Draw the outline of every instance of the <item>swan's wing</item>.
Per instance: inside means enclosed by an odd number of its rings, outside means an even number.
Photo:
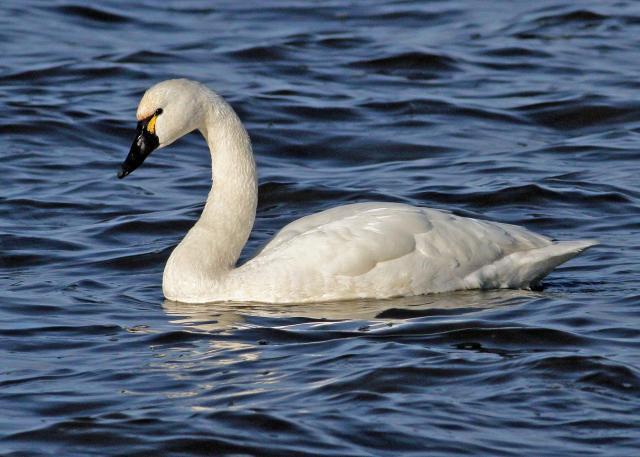
[[[325,230],[334,223],[340,225],[341,221],[347,220],[346,224],[350,226],[355,217],[363,218],[361,217],[370,218],[371,214],[362,214],[370,210],[380,210],[387,208],[391,208],[400,207],[404,209],[416,209],[408,205],[392,203],[388,203],[366,202],[339,206],[306,216],[291,222],[280,230],[267,244],[263,246],[260,253],[265,253],[272,250],[275,250],[290,240],[308,232],[312,232],[318,229]],[[376,216],[380,217],[380,212],[378,211]]]
[[[302,271],[307,269],[322,270],[324,274],[355,276],[365,274],[379,264],[412,255],[418,256],[425,261],[448,268],[462,266],[463,270],[471,271],[514,252],[548,245],[550,240],[520,227],[460,217],[446,212],[401,204],[383,203],[363,203],[343,206],[324,211],[295,221],[282,229],[263,249],[254,259],[259,264],[293,264]]]

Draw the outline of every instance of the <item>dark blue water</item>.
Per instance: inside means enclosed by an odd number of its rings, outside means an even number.
[[[494,1],[246,2],[105,2],[4,0],[0,5],[0,455],[8,456],[442,456],[465,455],[546,456],[637,455],[640,449],[640,5],[635,2]],[[126,181],[114,177],[135,133],[135,108],[146,87],[173,76],[200,80],[226,97],[240,114],[252,137],[260,174],[260,212],[245,257],[288,221],[339,204],[369,200],[388,200],[449,209],[459,214],[518,224],[559,239],[598,238],[602,244],[552,273],[543,292],[467,292],[395,300],[309,305],[186,305],[162,301],[161,272],[169,253],[198,216],[209,187],[209,155],[203,140],[195,134],[157,153]]]

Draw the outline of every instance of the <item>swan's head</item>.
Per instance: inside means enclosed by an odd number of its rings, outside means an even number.
[[[125,160],[122,164],[118,173],[118,178],[123,178],[138,168],[154,150],[168,145],[188,133],[196,129],[201,125],[204,111],[202,100],[203,95],[207,89],[199,83],[184,79],[163,81],[153,86],[146,91],[139,104],[137,111],[138,122],[136,136]]]

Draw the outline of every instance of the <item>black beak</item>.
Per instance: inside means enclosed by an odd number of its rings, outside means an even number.
[[[159,139],[155,134],[147,131],[147,125],[151,118],[149,118],[138,122],[136,137],[125,160],[122,164],[117,175],[119,179],[121,179],[127,176],[143,163],[145,159],[149,156],[151,152],[157,148],[159,144]]]

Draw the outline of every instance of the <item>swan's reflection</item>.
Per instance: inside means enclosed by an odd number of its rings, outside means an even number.
[[[309,304],[274,304],[225,302],[219,303],[190,304],[165,300],[163,306],[166,313],[174,318],[172,322],[205,331],[224,330],[248,325],[247,319],[251,317],[276,318],[306,318],[315,320],[340,321],[352,320],[385,321],[446,314],[463,314],[465,310],[487,308],[517,304],[540,297],[540,293],[521,290],[494,290],[490,291],[466,291],[382,300],[365,300],[332,302]]]
[[[217,413],[222,403],[226,409],[232,410],[237,402],[239,408],[256,398],[260,398],[277,389],[290,389],[287,377],[293,372],[297,378],[307,365],[297,355],[309,348],[288,348],[276,354],[278,345],[262,346],[260,338],[264,333],[277,329],[293,330],[292,337],[301,336],[311,328],[328,326],[330,331],[362,331],[366,333],[389,329],[388,324],[393,322],[395,330],[402,325],[413,325],[412,317],[448,316],[454,319],[468,319],[465,313],[525,303],[543,295],[525,291],[489,291],[470,291],[383,300],[367,300],[304,304],[221,303],[189,304],[165,300],[162,306],[172,323],[202,332],[216,333],[212,340],[204,339],[205,347],[189,348],[169,362],[165,359],[157,363],[175,382],[188,382],[190,388],[185,391],[177,388],[166,394],[172,398],[199,395],[206,391],[207,401],[192,406],[194,413]],[[335,373],[330,369],[322,374],[323,379],[334,379]],[[472,352],[472,358],[495,356]],[[293,358],[299,360],[291,366],[282,362]],[[251,330],[249,336],[241,332],[245,329]],[[191,388],[193,382],[198,389]]]

